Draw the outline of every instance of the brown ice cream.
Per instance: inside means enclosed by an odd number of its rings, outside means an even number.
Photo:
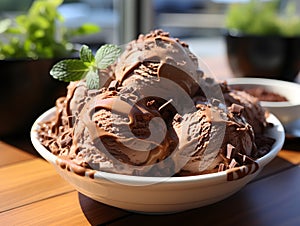
[[[198,104],[197,107],[197,111],[183,116],[179,123],[178,121],[174,123],[175,130],[179,136],[181,144],[179,154],[188,159],[187,164],[185,164],[179,174],[182,175],[188,175],[209,173],[232,168],[238,165],[243,165],[256,155],[256,149],[254,141],[254,134],[251,126],[244,121],[241,112],[242,107],[233,105],[229,108],[227,112],[217,106]],[[188,124],[190,125],[188,131],[182,130],[181,126]],[[219,139],[219,137],[224,137],[224,139]],[[247,156],[248,157],[243,159],[243,156]]]
[[[267,146],[261,147],[257,145],[257,136],[262,137],[264,130],[267,126],[265,112],[254,98],[241,91],[236,91],[229,88],[226,83],[222,83],[206,76],[198,67],[197,57],[190,52],[188,45],[176,39],[170,37],[168,33],[156,30],[129,43],[126,49],[115,64],[105,71],[100,71],[101,79],[105,78],[100,90],[88,90],[84,81],[69,83],[67,96],[57,100],[56,107],[56,115],[52,120],[41,123],[39,132],[40,140],[53,154],[58,155],[65,164],[70,164],[69,168],[76,167],[130,175],[157,176],[183,176],[217,172],[250,163],[267,152],[272,145],[273,139],[265,139]]]
[[[118,61],[115,70],[116,79],[121,85],[133,75],[137,75],[150,78],[154,76],[154,79],[166,78],[177,83],[189,94],[194,95],[198,88],[198,80],[204,74],[198,67],[198,61],[196,56],[190,52],[187,44],[169,36],[169,33],[157,30],[146,35],[140,35],[138,39],[130,42],[121,56]]]
[[[244,107],[243,113],[242,114],[245,118],[248,123],[252,126],[256,136],[260,136],[263,134],[264,130],[267,125],[266,118],[266,113],[265,109],[262,108],[259,102],[259,99],[243,91],[231,89],[226,85],[228,84],[223,84],[223,92],[226,103],[226,105],[236,104],[241,105]]]
[[[160,162],[169,156],[176,147],[177,143],[176,135],[170,127],[167,127],[159,111],[156,107],[156,102],[151,98],[143,99],[132,105],[124,99],[118,96],[116,92],[109,92],[109,95],[105,92],[96,96],[86,104],[80,115],[74,131],[74,138],[77,142],[77,152],[74,157],[79,164],[86,163],[92,167],[98,169],[105,169],[102,165],[106,166],[105,170],[111,172],[139,175],[144,175],[151,169],[153,164]],[[162,172],[157,171],[154,175],[160,176]],[[85,156],[89,156],[88,161]],[[107,168],[107,162],[110,163]]]

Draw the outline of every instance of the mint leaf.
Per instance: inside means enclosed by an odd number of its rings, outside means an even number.
[[[75,81],[82,79],[85,75],[89,68],[84,62],[78,59],[66,59],[68,60],[63,60],[55,64],[50,71],[50,76],[51,74],[53,78],[66,82]]]
[[[107,68],[111,64],[114,62],[121,52],[121,48],[115,45],[109,44],[105,44],[96,52],[96,56],[94,56],[91,49],[87,46],[83,45],[80,50],[80,59],[73,59],[63,60],[54,65],[49,73],[55,78],[67,82],[80,80],[85,78],[87,85],[88,89],[100,89],[100,80],[98,72],[103,69]]]
[[[96,69],[94,70],[89,70],[87,74],[86,75],[86,81],[88,89],[99,89],[100,87],[100,81],[98,73],[98,70]]]
[[[94,61],[94,57],[92,51],[88,46],[84,45],[83,44],[80,50],[80,59],[84,62],[88,62],[90,63]]]
[[[99,69],[104,69],[106,68],[113,63],[120,54],[121,52],[121,48],[116,45],[111,44],[107,44],[102,46],[101,47],[96,53],[95,58],[96,65],[98,68]]]

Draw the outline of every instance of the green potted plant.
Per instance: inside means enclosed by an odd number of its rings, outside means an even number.
[[[227,49],[227,53],[229,64],[235,76],[264,77],[292,81],[294,81],[299,72],[300,66],[300,18],[296,11],[295,3],[287,0],[251,0],[247,3],[231,4],[226,16],[226,30],[225,37]]]
[[[27,12],[18,16],[13,19],[3,19],[0,23],[0,62],[2,82],[0,84],[1,95],[0,100],[1,109],[0,114],[0,136],[5,136],[18,133],[23,133],[37,116],[46,109],[53,105],[56,98],[64,94],[66,84],[53,79],[49,76],[49,72],[52,66],[58,61],[67,57],[71,57],[76,50],[76,44],[71,43],[71,38],[80,35],[85,35],[97,32],[101,29],[93,24],[84,24],[80,27],[69,29],[63,25],[63,16],[58,12],[58,8],[63,2],[63,0],[35,0]]]

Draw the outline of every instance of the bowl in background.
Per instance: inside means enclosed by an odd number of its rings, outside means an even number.
[[[300,37],[265,36],[243,34],[230,31],[225,31],[224,35],[226,46],[227,56],[229,65],[233,73],[237,77],[254,77],[269,78],[290,81],[294,81],[300,70]]]
[[[285,97],[288,101],[282,101],[278,102],[272,101],[260,101],[261,105],[267,109],[278,118],[286,129],[290,129],[291,125],[297,125],[294,123],[300,120],[300,84],[294,82],[290,82],[272,79],[254,78],[232,78],[227,80],[228,85],[232,87],[238,87],[244,90],[251,88],[262,88],[267,91],[272,92],[281,96]],[[287,131],[285,132],[288,134],[291,132]]]
[[[48,120],[55,115],[55,108],[52,108],[40,116],[32,126],[31,135],[32,144],[42,157],[52,164],[58,173],[76,189],[81,193],[97,201],[116,207],[131,211],[146,213],[155,213],[160,214],[177,212],[196,208],[214,203],[224,199],[230,196],[238,191],[254,178],[263,168],[267,164],[275,157],[282,147],[285,138],[283,126],[278,119],[273,115],[268,116],[268,121],[274,124],[274,127],[269,128],[267,132],[269,136],[277,139],[270,152],[257,160],[252,164],[234,168],[230,170],[214,173],[194,176],[172,177],[154,177],[132,176],[104,172],[98,171],[94,171],[91,178],[91,173],[87,172],[83,175],[79,175],[74,172],[62,167],[58,164],[60,159],[47,150],[39,141],[37,130],[40,122]]]

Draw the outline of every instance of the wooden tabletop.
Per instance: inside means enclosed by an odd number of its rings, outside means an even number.
[[[32,155],[20,149],[0,141],[0,225],[107,225],[111,226],[128,225],[228,225],[253,225],[258,226],[273,225],[300,225],[300,139],[290,139],[285,142],[284,147],[273,161],[267,165],[257,178],[231,197],[215,204],[184,212],[166,215],[145,215],[129,212],[99,203],[79,193],[59,176],[51,165],[39,156]],[[217,73],[228,73],[228,70],[221,70]]]

